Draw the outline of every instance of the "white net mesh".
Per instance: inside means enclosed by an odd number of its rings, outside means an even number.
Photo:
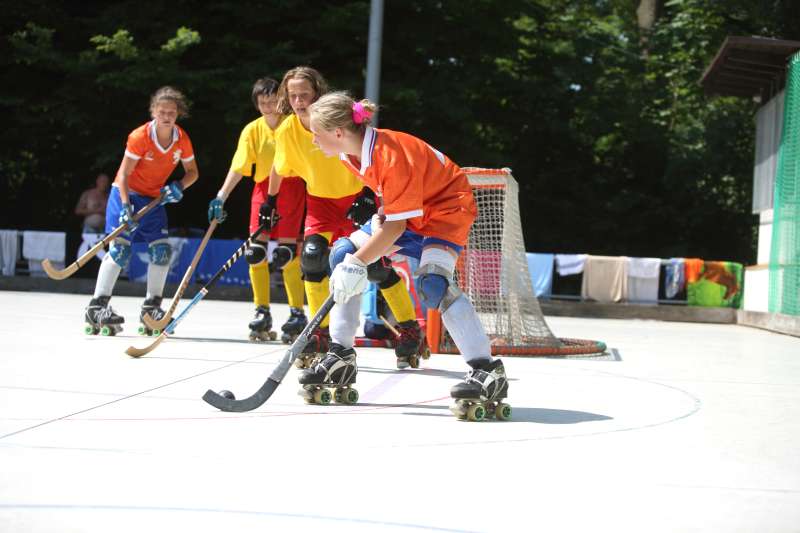
[[[518,198],[518,184],[508,169],[489,169],[465,168],[478,208],[478,216],[472,226],[468,241],[458,260],[456,275],[460,287],[473,304],[490,339],[495,354],[519,355],[602,352],[606,347],[600,343],[556,338],[548,327],[534,293],[524,245]],[[449,335],[444,334],[439,349],[443,352],[458,352]]]

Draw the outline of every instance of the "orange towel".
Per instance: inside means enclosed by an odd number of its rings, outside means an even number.
[[[705,262],[701,259],[691,258],[686,258],[684,263],[685,265],[685,277],[686,283],[690,283],[698,281]]]

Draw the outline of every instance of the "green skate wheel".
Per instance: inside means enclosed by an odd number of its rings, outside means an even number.
[[[151,334],[152,336],[156,336],[160,335],[161,331],[162,330],[156,329],[154,330],[152,330]]]
[[[97,331],[95,327],[91,325],[87,324],[84,329],[85,334],[88,335],[96,335]]]
[[[138,334],[141,335],[147,335],[146,329],[145,326],[141,325],[138,328]]]
[[[103,325],[100,330],[100,334],[103,336],[112,336],[113,334],[113,329],[106,325]]]
[[[315,403],[322,405],[327,405],[331,402],[332,396],[330,392],[326,389],[319,389],[314,392],[313,398]]]
[[[479,421],[483,420],[486,414],[486,409],[480,404],[473,404],[468,408],[467,412],[467,416],[468,420],[475,421]]]
[[[344,397],[345,403],[349,404],[353,404],[357,403],[359,398],[359,392],[355,389],[350,388],[345,391]]]
[[[506,421],[511,418],[512,410],[511,406],[507,404],[500,402],[502,403],[498,403],[495,409],[495,416],[497,420]]]

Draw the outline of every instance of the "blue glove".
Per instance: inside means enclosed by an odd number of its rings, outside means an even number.
[[[208,208],[208,219],[209,223],[216,219],[218,223],[222,223],[226,218],[227,214],[223,207],[224,201],[220,197],[216,197],[210,201]]]
[[[138,222],[134,220],[133,215],[133,210],[131,204],[127,203],[123,203],[122,207],[120,212],[118,221],[120,225],[127,224],[130,232],[133,232],[138,226]]]
[[[183,189],[179,181],[173,181],[161,188],[160,192],[162,196],[161,205],[172,203],[177,203],[183,198]]]

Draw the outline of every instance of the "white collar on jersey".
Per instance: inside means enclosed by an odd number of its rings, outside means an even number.
[[[372,163],[372,156],[377,136],[377,132],[371,126],[367,126],[366,128],[361,150],[361,166],[359,173],[363,176]],[[340,160],[349,161],[348,155],[344,153],[340,153]]]
[[[179,138],[179,133],[177,127],[173,127],[172,141],[166,149],[162,148],[157,138],[156,133],[157,122],[154,118],[150,123],[150,136],[152,140],[155,145],[161,152],[166,154],[171,148],[175,142],[177,142]]]

